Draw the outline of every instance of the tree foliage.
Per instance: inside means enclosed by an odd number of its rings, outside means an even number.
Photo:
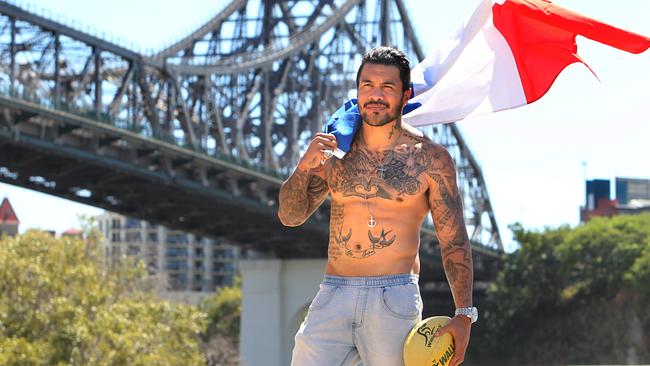
[[[204,299],[198,307],[207,314],[208,324],[208,334],[219,334],[232,339],[238,344],[239,338],[242,300],[241,289],[241,277],[235,277],[233,285],[220,287],[214,295]]]
[[[205,315],[193,307],[161,301],[146,289],[146,272],[141,262],[128,261],[113,268],[108,268],[93,242],[69,238],[56,239],[46,233],[30,232],[13,238],[7,237],[0,240],[0,365],[200,365],[205,363],[200,347],[199,335],[205,328]]]
[[[209,365],[239,365],[239,355],[238,351],[242,300],[241,287],[241,277],[236,277],[232,286],[226,286],[219,288],[215,294],[204,299],[198,307],[207,314],[207,318],[208,324],[206,336],[206,352]]]
[[[580,318],[580,314],[609,314],[604,309],[624,303],[630,304],[627,310],[634,319],[641,317],[642,324],[647,324],[646,311],[635,311],[650,303],[650,215],[638,215],[607,218],[596,218],[581,226],[574,229],[565,226],[538,232],[526,230],[518,224],[511,227],[520,246],[516,252],[503,256],[502,269],[488,291],[488,305],[484,312],[483,322],[487,327],[485,334],[489,335],[479,340],[485,352],[498,356],[529,352],[526,346],[536,332],[539,349],[553,349],[553,342],[569,342],[573,339],[592,340],[592,344],[611,344],[613,331],[602,334],[606,341],[596,339],[600,333],[594,328],[598,323]],[[602,362],[602,359],[574,359],[570,361],[566,359],[555,362]],[[627,337],[628,324],[622,324],[621,337]],[[608,324],[626,323],[629,318],[612,320]],[[575,326],[580,322],[584,322],[582,328]],[[618,362],[626,360],[614,360],[608,362]]]

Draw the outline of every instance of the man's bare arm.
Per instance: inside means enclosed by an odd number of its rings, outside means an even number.
[[[457,186],[455,166],[451,157],[445,148],[436,144],[430,151],[432,164],[427,172],[432,181],[429,188],[429,202],[432,212],[432,217],[441,249],[443,264],[453,296],[456,307],[472,307],[473,267],[471,250],[464,220],[462,200]]]
[[[329,190],[326,181],[319,175],[319,171],[305,169],[299,166],[294,172],[281,186],[279,196],[279,208],[278,215],[282,223],[287,226],[298,226],[305,222],[322,203],[327,196]]]
[[[298,226],[305,222],[310,215],[320,206],[325,199],[329,191],[325,177],[324,169],[330,165],[330,161],[323,163],[325,151],[334,151],[337,146],[335,135],[316,132],[307,149],[301,158],[293,174],[282,184],[279,195],[279,208],[278,215],[282,223],[287,226]]]

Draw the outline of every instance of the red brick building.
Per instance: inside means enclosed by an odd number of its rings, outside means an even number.
[[[8,199],[5,197],[0,205],[0,235],[6,234],[7,235],[13,236],[17,235],[20,222]]]

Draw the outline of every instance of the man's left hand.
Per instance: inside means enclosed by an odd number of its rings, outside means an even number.
[[[452,335],[455,345],[454,355],[449,364],[449,366],[459,366],[464,360],[465,354],[469,341],[471,329],[471,318],[464,316],[454,316],[448,324],[438,330],[435,334],[436,337],[448,332]]]

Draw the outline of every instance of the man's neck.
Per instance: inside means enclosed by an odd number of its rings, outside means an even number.
[[[401,128],[399,119],[382,126],[371,126],[365,123],[362,124],[360,132],[362,145],[365,145],[366,150],[379,151],[393,146],[401,134]]]

